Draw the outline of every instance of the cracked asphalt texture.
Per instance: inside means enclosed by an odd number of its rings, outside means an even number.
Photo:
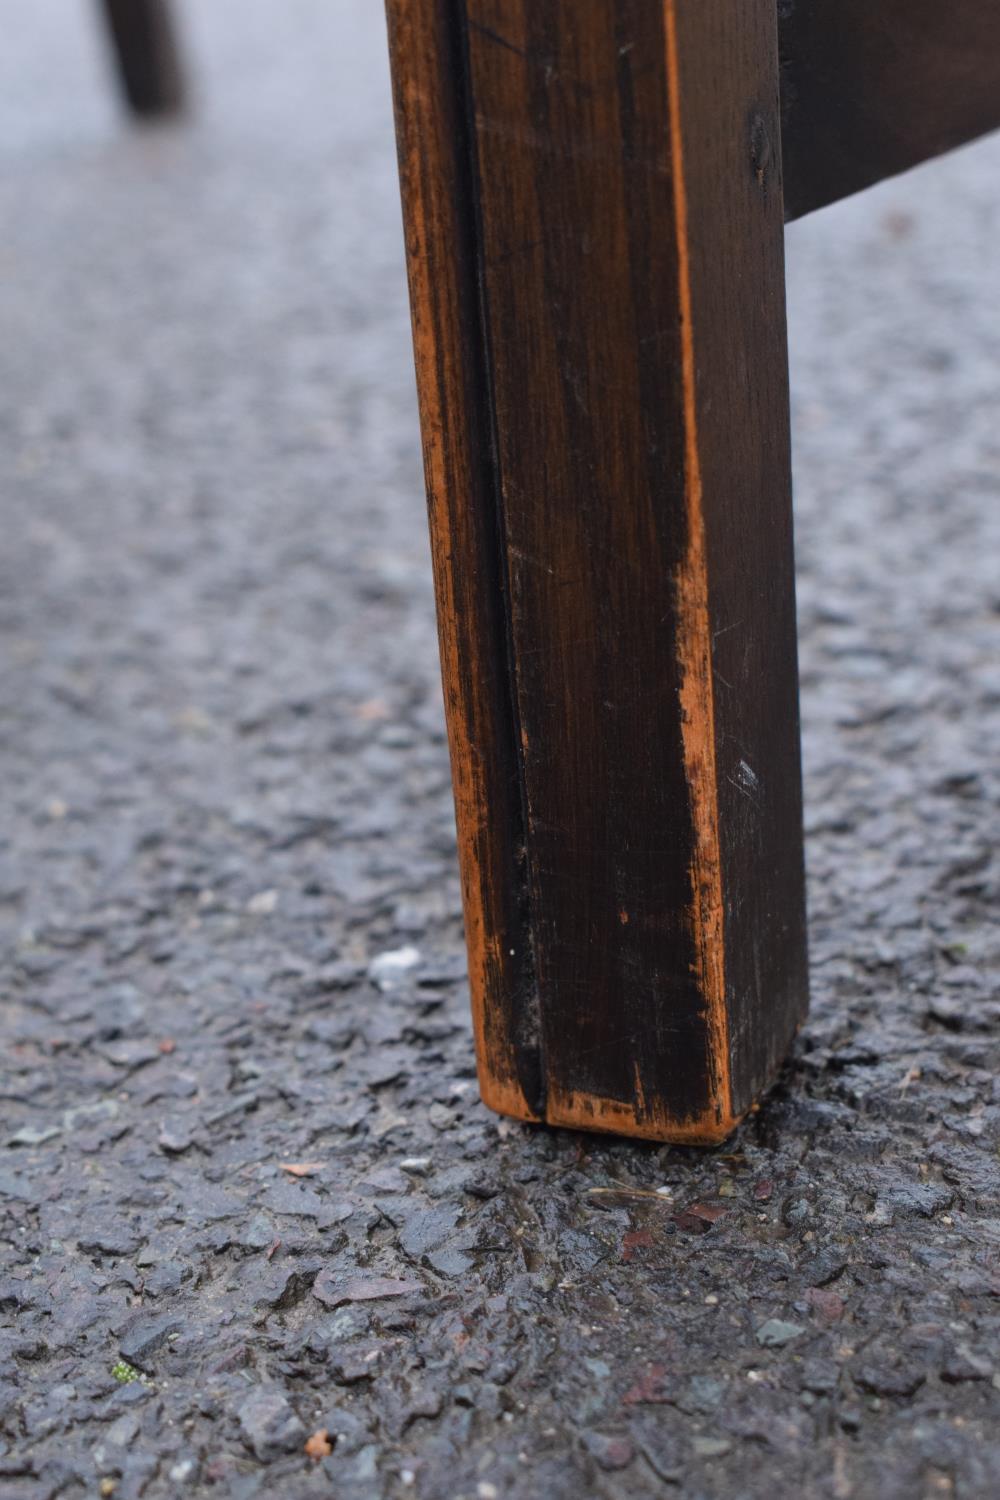
[[[433,619],[381,12],[370,0],[219,0],[181,12],[197,91],[188,121],[175,129],[132,131],[117,110],[89,8],[56,0],[10,12],[0,67],[2,609],[2,1083],[0,1087],[0,1497],[58,1496],[519,1497],[992,1497],[1000,1493],[1000,1119],[998,978],[1000,665],[1000,313],[996,293],[1000,141],[992,140],[794,227],[788,233],[813,1009],[781,1084],[728,1145],[713,1152],[667,1149],[501,1123],[477,1102]]]

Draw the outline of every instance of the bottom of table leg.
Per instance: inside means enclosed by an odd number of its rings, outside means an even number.
[[[577,1093],[549,1090],[544,1115],[532,1113],[511,1090],[497,1086],[494,1080],[479,1079],[482,1101],[497,1113],[527,1123],[599,1133],[613,1134],[665,1143],[712,1146],[725,1141],[749,1111],[734,1115],[723,1110],[710,1110],[694,1118],[676,1119],[654,1109],[638,1110],[634,1104]]]

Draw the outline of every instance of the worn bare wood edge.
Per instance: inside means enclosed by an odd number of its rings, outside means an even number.
[[[783,205],[777,26],[772,6],[745,2],[736,16],[725,0],[702,0],[698,6],[675,4],[680,99],[691,161],[687,172],[696,359],[693,387],[699,427],[715,710],[715,766],[726,961],[725,975],[732,1113],[738,1119],[774,1080],[808,1007],[808,987],[784,266]],[[721,56],[729,58],[728,86],[714,88]]]
[[[1000,7],[992,0],[841,0],[778,0],[786,219],[794,219],[958,147],[1000,127]]]
[[[550,1083],[545,1120],[549,1125],[602,1134],[619,1134],[638,1139],[681,1145],[710,1146],[720,1144],[730,1136],[745,1116],[750,1106],[736,1114],[713,1107],[697,1117],[688,1119],[675,1116],[664,1110],[645,1106],[642,1100],[637,1108],[618,1100],[554,1088]]]
[[[524,837],[516,726],[510,692],[496,491],[476,269],[474,209],[469,181],[469,147],[460,20],[452,0],[387,0],[396,129],[443,684],[453,781],[477,1066],[482,1098],[494,1110],[525,1120],[544,1119],[544,1088],[524,864]]]
[[[665,35],[672,180],[677,249],[682,374],[688,549],[677,579],[679,629],[677,646],[682,668],[681,702],[684,751],[692,804],[695,843],[691,875],[693,896],[691,919],[703,993],[707,1002],[708,1062],[716,1133],[729,1134],[735,1125],[729,1055],[729,1031],[726,998],[724,923],[717,785],[715,709],[701,461],[699,442],[687,191],[676,2],[665,0]]]

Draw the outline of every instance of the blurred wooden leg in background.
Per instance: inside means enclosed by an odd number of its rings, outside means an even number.
[[[169,114],[179,109],[184,101],[184,84],[170,0],[100,0],[119,69],[123,91],[131,110],[138,115],[148,117]]]

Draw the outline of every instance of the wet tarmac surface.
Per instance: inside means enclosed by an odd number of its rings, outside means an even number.
[[[813,1010],[780,1086],[717,1152],[666,1149],[500,1122],[477,1101],[424,519],[381,14],[363,1],[190,5],[182,13],[200,87],[182,128],[131,133],[115,111],[86,7],[58,0],[19,17],[0,69],[2,612],[0,910],[3,932],[0,1140],[0,1496],[192,1495],[505,1500],[509,1497],[988,1497],[1000,1493],[1000,992],[1000,775],[1000,314],[997,297],[1000,141],[988,143],[791,229],[789,257]]]

